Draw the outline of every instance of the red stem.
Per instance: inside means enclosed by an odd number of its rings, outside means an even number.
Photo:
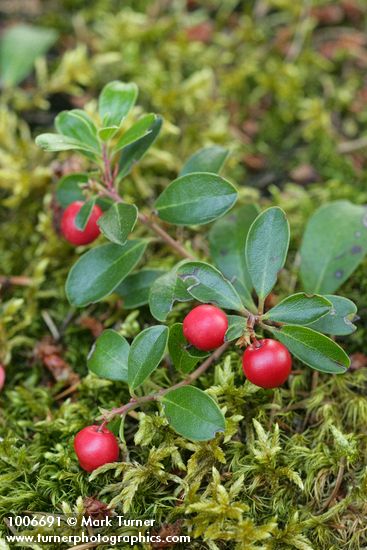
[[[112,409],[108,414],[101,425],[104,427],[114,417],[118,415],[124,416],[129,411],[138,407],[143,404],[154,401],[158,401],[166,394],[171,391],[190,384],[202,374],[225,352],[229,345],[229,342],[226,342],[216,350],[194,371],[183,380],[180,382],[168,388],[163,388],[156,393],[137,398],[132,398],[130,402],[119,407]]]
[[[106,144],[102,144],[102,153],[104,165],[104,178],[106,185],[109,190],[113,190],[114,188],[114,179],[112,175],[111,167],[111,163],[109,158],[108,155],[107,148]]]

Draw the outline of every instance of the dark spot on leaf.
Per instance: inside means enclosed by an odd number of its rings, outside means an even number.
[[[335,273],[335,277],[338,279],[342,278],[344,274],[344,271],[342,270],[337,270]]]
[[[221,249],[220,251],[220,255],[222,256],[226,256],[228,254],[228,250],[226,249]]]
[[[361,253],[363,249],[362,248],[361,246],[356,245],[351,248],[351,253],[353,254],[357,254]]]
[[[347,253],[343,252],[334,258],[335,260],[339,260],[343,258],[346,254]]]

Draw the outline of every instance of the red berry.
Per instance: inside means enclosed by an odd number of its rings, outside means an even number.
[[[291,356],[288,350],[284,345],[277,341],[272,339],[263,339],[249,346],[245,351],[242,359],[243,371],[247,378],[254,384],[263,388],[274,388],[283,384],[289,376],[292,365],[292,361]]]
[[[226,315],[222,310],[215,306],[211,305],[199,305],[190,311],[183,321],[183,333],[186,340],[200,350],[207,351],[217,348],[224,343],[224,339],[228,326],[228,320]]]
[[[77,433],[74,442],[74,448],[81,467],[86,471],[91,472],[97,468],[105,464],[117,461],[119,454],[119,448],[116,437],[111,431],[106,428],[100,429],[101,426],[93,425],[86,427]]]
[[[100,232],[99,226],[97,225],[97,221],[103,213],[101,209],[98,205],[94,205],[92,212],[84,230],[79,230],[75,224],[75,220],[80,210],[84,203],[81,201],[75,201],[66,208],[63,213],[61,223],[61,230],[66,240],[75,245],[83,245],[91,243],[99,236]]]
[[[5,383],[6,375],[4,367],[1,364],[0,367],[0,391],[1,391]]]

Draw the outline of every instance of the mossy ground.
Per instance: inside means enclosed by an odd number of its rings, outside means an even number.
[[[140,88],[140,104],[144,109],[162,113],[166,121],[163,135],[125,184],[124,193],[141,205],[149,205],[156,194],[176,175],[184,159],[201,146],[216,143],[231,147],[232,154],[224,173],[239,186],[240,200],[282,205],[289,217],[292,230],[290,261],[275,292],[280,296],[287,289],[294,258],[307,218],[320,203],[343,197],[362,205],[367,199],[365,150],[354,142],[366,133],[367,107],[365,75],[367,54],[365,32],[367,9],[363,0],[303,3],[284,0],[245,2],[210,0],[199,2],[129,1],[60,2],[43,2],[41,12],[5,13],[9,21],[23,19],[57,27],[61,38],[46,62],[37,64],[37,72],[23,87],[3,94],[0,117],[1,275],[24,275],[32,279],[30,287],[8,286],[1,288],[0,357],[7,369],[7,385],[1,396],[0,516],[29,510],[51,513],[83,512],[82,498],[93,496],[116,506],[116,510],[131,517],[154,518],[158,525],[183,520],[182,532],[192,534],[191,548],[287,549],[354,550],[367,547],[365,519],[367,512],[367,369],[361,368],[340,376],[317,375],[299,364],[288,385],[275,391],[257,390],[242,379],[239,352],[231,351],[198,382],[226,409],[228,433],[209,443],[191,443],[174,434],[154,406],[127,420],[125,433],[131,460],[91,478],[78,467],[72,447],[74,433],[98,417],[100,408],[108,409],[129,398],[125,385],[101,380],[87,373],[86,358],[94,338],[84,318],[121,328],[129,338],[153,321],[146,307],[131,313],[115,297],[82,311],[71,310],[63,293],[66,274],[79,253],[62,241],[55,230],[59,214],[52,197],[59,172],[79,168],[79,160],[61,153],[55,163],[32,144],[32,136],[50,127],[57,111],[82,103],[94,110],[96,94],[109,79],[135,80]],[[34,348],[50,334],[50,319],[60,334],[61,356],[82,379],[80,386],[66,398],[58,398],[66,383],[56,382]],[[349,354],[366,352],[367,279],[365,262],[345,286],[342,293],[359,304],[359,332],[340,341]],[[166,248],[154,244],[146,256],[148,266],[172,265],[174,258]],[[204,257],[207,251],[206,230],[195,236],[181,229],[177,235]],[[167,385],[178,375],[162,367],[144,390],[157,383]],[[181,319],[186,306],[177,307],[169,320]]]

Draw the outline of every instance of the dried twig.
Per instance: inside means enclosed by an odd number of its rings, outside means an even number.
[[[324,510],[328,509],[337,496],[339,492],[343,479],[343,477],[345,469],[346,461],[345,457],[342,457],[341,460],[334,488],[332,492],[319,511],[319,513],[323,512]]]

